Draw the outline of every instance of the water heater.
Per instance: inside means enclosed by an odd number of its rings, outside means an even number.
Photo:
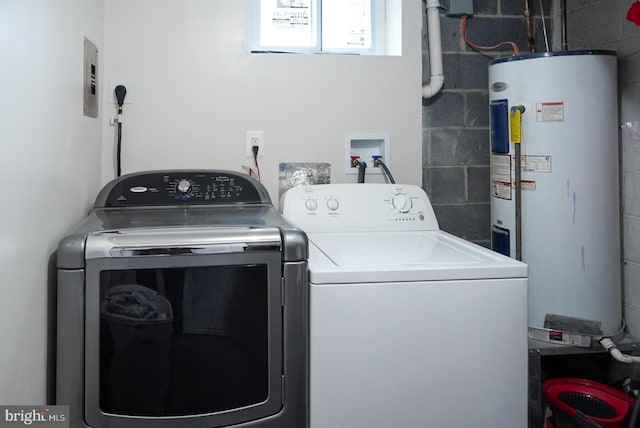
[[[592,336],[620,333],[622,325],[618,150],[617,59],[612,51],[563,51],[510,57],[493,61],[489,67],[491,150],[491,220],[493,249],[508,256],[520,258],[529,265],[529,334],[532,338],[588,347]]]

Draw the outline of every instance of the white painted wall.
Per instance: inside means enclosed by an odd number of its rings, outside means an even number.
[[[103,0],[1,0],[0,5],[0,80],[2,84],[0,111],[1,148],[0,179],[3,187],[0,219],[0,404],[45,404],[48,262],[59,240],[70,226],[84,216],[99,187],[100,127],[101,120],[83,117],[82,91],[83,83],[83,42],[85,35],[101,49],[103,34]]]
[[[403,0],[403,56],[383,57],[281,55],[250,55],[244,51],[244,1],[236,0],[0,0],[0,78],[3,83],[0,116],[3,154],[0,158],[0,180],[4,188],[0,221],[0,404],[40,404],[45,402],[48,264],[60,238],[85,215],[101,184],[113,177],[114,128],[107,124],[113,108],[103,95],[98,120],[82,116],[83,42],[85,35],[98,46],[100,83],[129,78],[134,101],[125,111],[123,171],[174,168],[218,168],[237,169],[251,160],[244,157],[244,134],[247,129],[265,131],[265,155],[261,160],[263,179],[274,199],[277,195],[277,164],[284,161],[316,161],[333,163],[333,182],[355,181],[355,176],[344,176],[344,134],[354,132],[383,132],[391,134],[391,169],[399,182],[421,184],[421,1]]]
[[[264,156],[260,159],[263,182],[277,204],[279,162],[331,162],[333,182],[356,182],[356,175],[344,175],[344,138],[346,133],[389,133],[391,141],[390,167],[398,182],[421,185],[421,94],[422,64],[421,49],[422,1],[402,0],[402,56],[297,55],[293,54],[249,54],[244,50],[245,2],[241,0],[107,0],[105,10],[105,81],[128,80],[134,103],[125,105],[123,135],[122,174],[145,169],[208,168],[239,170],[242,164],[251,165],[251,159],[245,156],[245,130],[263,130],[265,138]],[[109,111],[115,113],[115,108],[105,96],[103,130],[103,182],[113,178],[115,128],[108,124]],[[382,176],[368,176],[367,181],[382,181]]]
[[[632,2],[612,2],[605,0],[568,0],[568,39],[570,49],[604,49],[615,50],[618,55],[620,111],[620,123],[631,121],[640,121],[640,44],[640,28],[625,19],[627,11]],[[622,191],[624,279],[624,303],[623,312],[627,325],[627,330],[635,336],[640,338],[640,141],[634,139],[625,131],[621,131]]]

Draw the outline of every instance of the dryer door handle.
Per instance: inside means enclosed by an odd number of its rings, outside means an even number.
[[[112,232],[102,232],[90,234],[86,239],[85,252],[86,259],[103,258],[191,255],[238,254],[260,251],[275,251],[280,252],[282,247],[280,232],[279,228],[208,228],[162,229],[151,229],[135,230]]]
[[[235,243],[233,244],[215,244],[200,246],[154,247],[114,247],[109,249],[109,254],[114,257],[158,256],[193,255],[216,254],[242,253],[248,250],[249,245],[245,243]]]

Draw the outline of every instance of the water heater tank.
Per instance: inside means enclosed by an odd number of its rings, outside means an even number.
[[[614,335],[622,329],[618,148],[617,58],[612,51],[563,51],[517,56],[495,60],[489,65],[491,143],[491,213],[493,249],[511,257],[516,257],[516,226],[515,141],[521,140],[520,241],[521,259],[529,265],[529,335],[534,338],[585,346],[582,335],[574,335],[575,326],[579,326],[578,334],[597,326],[604,335]]]

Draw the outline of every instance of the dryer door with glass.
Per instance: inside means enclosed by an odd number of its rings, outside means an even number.
[[[280,412],[283,403],[281,260],[281,240],[278,228],[160,228],[96,233],[88,236],[86,246],[85,414],[89,426],[111,426],[149,426],[150,419],[156,427],[211,427],[233,425],[258,419]]]

